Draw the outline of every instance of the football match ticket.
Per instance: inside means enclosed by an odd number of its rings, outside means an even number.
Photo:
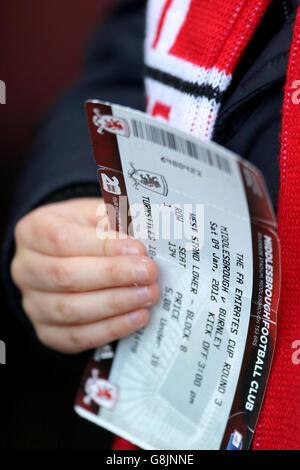
[[[87,366],[76,401],[75,409],[80,415],[134,443],[144,449],[246,449],[250,447],[266,387],[275,345],[277,313],[280,288],[280,258],[275,216],[262,176],[256,168],[228,150],[214,143],[200,140],[149,115],[126,108],[97,101],[88,101],[86,107],[99,179],[111,226],[120,233],[127,232],[140,239],[145,245],[149,255],[158,264],[161,299],[152,307],[149,324],[138,332],[114,344],[97,349]]]

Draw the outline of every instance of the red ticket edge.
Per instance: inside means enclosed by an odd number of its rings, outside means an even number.
[[[280,259],[280,248],[278,236],[271,228],[266,225],[252,222],[253,270],[253,291],[250,318],[242,365],[232,406],[220,449],[224,450],[228,449],[233,450],[250,449],[266,389],[276,343],[277,315],[280,293],[281,272]]]
[[[88,101],[86,104],[86,110],[94,155],[101,192],[105,202],[109,220],[110,228],[118,232],[122,232],[127,233],[131,220],[129,213],[128,199],[118,145],[117,138],[118,133],[124,131],[124,135],[128,134],[128,127],[127,123],[113,116],[112,106],[93,101]],[[108,409],[112,410],[114,406],[110,406],[109,395],[112,402],[115,398],[114,389],[115,385],[110,383],[108,379],[117,343],[114,343],[110,345],[111,351],[111,357],[107,357],[101,352],[103,348],[99,348],[89,360],[84,372],[75,402],[75,409],[79,407],[97,416],[102,406]],[[107,382],[106,390],[101,380],[105,379]],[[106,393],[103,400],[96,395]],[[123,207],[121,209],[119,204],[122,196]],[[121,129],[124,125],[125,129]]]

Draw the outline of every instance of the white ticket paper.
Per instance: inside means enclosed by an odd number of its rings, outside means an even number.
[[[76,402],[76,412],[145,449],[234,449],[249,448],[263,398],[275,344],[276,318],[280,284],[280,269],[278,239],[275,232],[276,222],[262,177],[254,167],[221,146],[199,140],[143,113],[119,106],[89,100],[87,110],[95,157],[104,200],[116,216],[118,231],[130,231],[146,245],[149,255],[158,264],[161,299],[151,310],[150,322],[145,328],[118,342],[116,348],[108,345],[96,351],[87,368]],[[131,215],[127,218],[118,212],[126,197]]]

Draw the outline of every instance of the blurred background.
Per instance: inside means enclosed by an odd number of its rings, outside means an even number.
[[[11,181],[20,162],[21,155],[26,153],[33,134],[35,125],[45,110],[62,90],[67,87],[80,73],[83,55],[91,32],[105,17],[116,4],[118,0],[53,0],[49,2],[45,0],[1,0],[0,31],[0,79],[6,83],[7,89],[7,104],[0,107],[0,127],[1,137],[0,141],[1,169],[0,174],[1,180],[2,202],[6,200],[11,187]],[[5,214],[6,202],[0,216],[2,221]]]
[[[0,105],[0,185],[1,189],[0,238],[3,236],[14,184],[32,140],[36,124],[47,108],[64,89],[80,74],[83,55],[92,32],[105,18],[116,5],[119,0],[1,0],[0,31],[0,79],[7,83],[6,105]],[[107,448],[111,437],[95,426],[80,419],[73,411],[73,401],[78,385],[78,378],[74,371],[60,362],[53,361],[53,357],[28,340],[10,312],[2,290],[1,296],[0,339],[5,341],[7,346],[7,365],[0,365],[0,448],[11,449],[90,449]]]

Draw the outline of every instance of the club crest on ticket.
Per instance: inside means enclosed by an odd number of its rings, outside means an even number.
[[[168,186],[166,180],[164,176],[147,170],[136,169],[132,163],[131,164],[132,169],[128,173],[131,179],[133,180],[135,189],[142,187],[156,193],[166,196],[168,195]]]

